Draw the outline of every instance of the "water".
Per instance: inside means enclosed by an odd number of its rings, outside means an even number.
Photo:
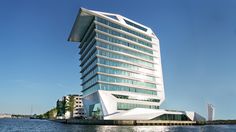
[[[81,125],[73,124],[75,125],[67,124],[63,124],[55,122],[44,120],[40,120],[20,119],[0,119],[0,132],[236,132],[236,125],[212,125],[206,126],[107,126],[85,125]]]

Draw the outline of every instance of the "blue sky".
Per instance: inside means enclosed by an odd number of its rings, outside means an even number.
[[[236,119],[235,111],[236,107],[235,99],[236,93],[236,74],[235,70],[236,64],[235,57],[236,59],[236,1],[230,0],[183,0],[177,1],[173,0],[127,1],[105,1],[83,0],[1,0],[0,3],[0,74],[0,113],[12,113],[29,114],[32,105],[34,113],[41,113],[46,111],[55,105],[57,99],[64,95],[72,93],[79,93],[81,89],[80,82],[78,47],[75,43],[66,42],[76,16],[80,7],[101,11],[120,14],[150,27],[153,29],[160,40],[163,70],[165,86],[166,100],[161,108],[175,109],[180,110],[192,110],[206,116],[206,103],[211,103],[216,106],[216,119]]]

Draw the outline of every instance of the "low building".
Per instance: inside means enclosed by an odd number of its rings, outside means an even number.
[[[63,96],[61,99],[57,100],[57,118],[61,119],[78,118],[84,118],[85,116],[84,107],[83,109],[82,95],[66,95],[68,96]]]
[[[0,118],[12,118],[12,115],[10,114],[0,114]]]
[[[84,118],[85,116],[85,115],[82,99],[82,95],[75,95],[74,98],[75,101],[73,102],[75,102],[74,105],[73,117],[76,118]]]

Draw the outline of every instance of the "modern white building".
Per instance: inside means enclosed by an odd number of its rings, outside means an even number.
[[[192,120],[196,119],[196,115],[194,112],[172,111],[158,109],[165,99],[161,60],[159,40],[152,29],[118,14],[107,13],[81,8],[75,22],[68,40],[74,42],[79,42],[81,66],[83,100],[87,116],[91,118],[95,118],[113,120],[131,120],[135,119],[144,120],[159,119],[188,120]]]
[[[213,105],[212,104],[208,104],[207,106],[208,114],[208,121],[210,121],[214,120],[215,109]]]

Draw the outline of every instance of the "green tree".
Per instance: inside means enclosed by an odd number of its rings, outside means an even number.
[[[74,100],[75,102],[74,96],[70,95],[72,96],[69,96],[69,104],[68,102],[69,106],[68,104],[68,109],[70,113],[70,117],[74,116],[73,115],[74,109]]]
[[[48,119],[55,119],[57,114],[57,109],[55,108],[52,109],[43,114],[42,117]]]
[[[65,106],[65,102],[66,101],[62,100],[63,101],[59,100],[58,99],[56,108],[57,110],[57,116],[63,116],[63,115],[65,112],[65,108],[64,104]]]

